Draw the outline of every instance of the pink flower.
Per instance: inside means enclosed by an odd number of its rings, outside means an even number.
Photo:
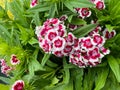
[[[24,81],[22,80],[17,80],[12,86],[12,90],[23,90],[24,88]]]
[[[88,54],[92,60],[96,60],[100,58],[101,56],[101,55],[98,48],[94,48],[93,50],[88,51]]]
[[[9,72],[13,69],[9,66],[6,65],[1,67],[1,72],[6,75],[8,76]]]
[[[65,43],[65,39],[59,36],[58,36],[54,38],[53,41],[53,49],[56,51],[60,51],[64,49],[66,41]]]
[[[106,28],[103,32],[103,36],[108,39],[109,39],[115,36],[116,34],[115,30],[112,30],[110,33]]]
[[[65,39],[67,43],[67,44],[72,45],[74,44],[75,37],[70,31]]]
[[[72,51],[73,47],[70,45],[66,45],[63,51],[63,52],[66,56],[70,54]]]
[[[46,39],[49,41],[51,41],[57,36],[57,32],[53,30],[49,30],[51,31],[48,31],[46,35]]]
[[[69,61],[69,62],[75,65],[77,65],[77,62],[80,60],[78,58],[71,55],[70,54]]]
[[[61,30],[65,30],[65,25],[61,24],[59,24],[58,27],[58,31]]]
[[[42,43],[44,39],[40,36],[39,35],[38,40],[41,44]]]
[[[77,29],[78,26],[73,24],[68,24],[69,29],[72,31],[75,31],[73,30]]]
[[[69,62],[80,67],[80,68],[84,68],[86,66],[84,62],[83,60],[82,62],[82,56],[79,56],[79,59],[78,57],[74,57],[74,55],[70,55]]]
[[[81,51],[83,61],[88,62],[88,61],[90,58],[90,57],[87,52],[88,51]]]
[[[7,62],[3,59],[0,60],[1,64],[0,63],[1,67],[1,72],[6,75],[8,76],[10,71],[13,69],[5,63]]]
[[[60,21],[64,21],[69,17],[67,15],[63,15],[59,18]]]
[[[3,59],[0,60],[1,64],[0,65],[2,66],[6,66],[6,61]]]
[[[88,65],[91,67],[95,66],[101,63],[101,61],[99,60],[94,62],[90,61],[89,60]]]
[[[20,60],[17,59],[16,55],[12,54],[14,55],[11,55],[11,57],[10,61],[12,65],[16,65],[20,63]]]
[[[40,30],[39,36],[43,37],[44,38],[49,30],[53,30],[52,27],[48,26],[42,26]]]
[[[101,36],[99,35],[101,34],[95,34],[94,33],[93,38],[92,40],[94,45],[101,46],[105,43],[105,38]]]
[[[74,10],[78,13],[80,10],[80,8],[74,8]]]
[[[100,49],[104,55],[106,55],[110,53],[110,50],[103,47],[100,48]]]
[[[58,57],[63,57],[64,55],[62,51],[54,51],[51,53]]]
[[[51,44],[47,42],[49,41],[45,39],[41,42],[43,43],[39,43],[40,47],[44,50],[44,52],[48,53],[51,52],[52,48]]]
[[[58,26],[58,30],[56,31],[58,31],[58,35],[61,37],[64,37],[66,34],[65,26],[63,24],[59,24]]]
[[[38,0],[32,0],[30,6],[31,7],[33,7],[37,5]]]
[[[91,10],[90,12],[89,8],[81,8],[79,12],[78,11],[80,18],[81,16],[84,20],[85,17],[90,17],[91,15]]]
[[[103,10],[105,7],[104,1],[102,0],[97,0],[99,1],[95,2],[97,10],[98,9],[99,10]]]
[[[60,20],[57,18],[50,18],[52,19],[48,19],[50,20],[50,24],[52,24],[54,26],[58,25],[59,23],[60,25]]]
[[[74,40],[73,48],[76,50],[80,49],[80,46],[81,40],[76,38]]]
[[[92,38],[88,37],[84,37],[82,40],[81,45],[82,48],[86,50],[91,49],[94,47],[93,43],[92,42]]]
[[[83,68],[85,68],[86,65],[85,64],[82,60],[79,60],[77,63],[78,67]]]

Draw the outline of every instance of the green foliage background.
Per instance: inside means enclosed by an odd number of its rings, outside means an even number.
[[[25,90],[120,90],[120,34],[120,1],[118,0],[105,0],[105,4],[106,6],[105,10],[100,11],[92,7],[95,6],[89,2],[87,1],[89,0],[39,0],[39,4],[36,6],[32,8],[30,8],[30,0],[13,0],[11,3],[6,0],[5,4],[5,8],[4,10],[1,6],[0,9],[0,58],[4,58],[9,62],[11,54],[16,54],[17,56],[21,61],[20,65],[18,65],[16,70],[12,72],[14,76],[6,78],[0,76],[0,79],[8,84],[10,89],[15,80],[21,79],[25,81]],[[68,22],[73,24],[80,25],[84,24],[85,26],[73,32],[77,37],[81,37],[85,35],[93,29],[96,25],[90,24],[88,24],[89,20],[81,20],[75,19],[76,14],[73,9],[73,7],[90,7],[93,12],[91,19],[97,18],[99,23],[104,26],[110,31],[114,28],[116,30],[117,34],[114,38],[110,39],[106,42],[105,46],[110,48],[111,52],[109,56],[108,54],[105,58],[104,57],[101,64],[95,67],[82,69],[78,67],[68,63],[66,57],[62,58],[58,58],[52,55],[46,54],[40,49],[38,43],[37,38],[35,34],[35,27],[42,24],[47,18],[59,17],[64,14],[68,14]],[[9,9],[12,14],[14,19],[10,18],[8,13],[7,12]],[[5,88],[5,86],[1,85],[0,86],[1,87]],[[8,90],[8,86],[6,86],[6,90]]]

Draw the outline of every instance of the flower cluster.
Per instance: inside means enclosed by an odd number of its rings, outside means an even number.
[[[104,56],[105,55],[110,53],[110,51],[104,47],[104,42],[105,44],[106,37],[100,35],[99,32],[100,30],[101,32],[101,28],[102,27],[98,26],[85,37],[79,38],[76,37],[70,32],[67,34],[65,25],[64,25],[63,21],[66,20],[65,15],[64,18],[62,16],[61,22],[59,19],[55,18],[48,19],[48,20],[44,22],[43,26],[37,26],[36,28],[36,32],[39,42],[40,47],[42,48],[44,52],[56,55],[57,57],[68,56],[69,56],[69,62],[70,62],[81,67],[91,66],[95,66],[101,62],[101,60]],[[105,32],[107,30],[104,30],[104,34]]]
[[[42,49],[47,53],[51,53],[55,54],[55,55],[60,57],[63,56],[61,50],[62,52],[65,47],[66,42],[65,39],[67,33],[66,32],[65,28],[66,28],[63,22],[56,18],[51,18],[44,22],[43,26],[40,26],[36,27],[36,33],[39,40],[39,44]]]
[[[22,80],[18,80],[12,85],[12,89],[10,90],[23,90],[24,88],[24,81]]]
[[[13,69],[12,67],[7,65],[6,61],[3,59],[0,60],[1,64],[0,63],[1,67],[1,72],[6,75],[8,76],[9,74]],[[10,61],[12,65],[16,65],[20,63],[20,60],[17,59],[16,55],[11,55],[11,57]]]
[[[69,61],[70,62],[80,67],[93,66],[95,66],[101,62],[101,59],[105,56],[103,55],[109,54],[110,51],[107,49],[103,47],[103,46],[105,42],[105,38],[99,34],[97,33],[95,33],[90,36],[79,38],[75,44],[76,45],[77,45],[76,49],[74,46],[73,50],[74,49],[72,53],[71,52]]]

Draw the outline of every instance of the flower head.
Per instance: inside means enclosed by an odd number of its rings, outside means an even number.
[[[1,72],[6,75],[8,76],[10,71],[13,69],[11,67],[6,65],[7,66],[2,66],[1,68]]]
[[[12,90],[23,90],[24,88],[24,81],[22,80],[17,80],[12,86]]]
[[[98,9],[99,10],[103,10],[105,7],[104,1],[102,0],[97,0],[99,1],[95,2],[97,10]]]
[[[78,26],[73,24],[68,24],[68,28],[72,31],[75,31],[73,30],[77,29]]]
[[[1,64],[0,65],[2,66],[6,66],[6,61],[3,59],[0,60]]]
[[[92,42],[93,40],[94,45],[101,46],[105,43],[105,38],[99,34],[94,34],[93,37]]]
[[[116,35],[116,31],[114,30],[113,29],[110,33],[106,28],[103,32],[103,36],[107,39],[109,39],[115,36]]]
[[[90,17],[91,15],[91,10],[90,12],[89,8],[82,8],[77,12],[79,13],[79,17],[83,18],[84,19],[86,17]]]
[[[63,15],[59,18],[60,21],[64,21],[69,17],[67,15]]]
[[[11,55],[11,57],[10,61],[12,65],[16,65],[20,63],[20,60],[18,60],[16,55],[12,54],[14,55]]]
[[[53,49],[56,51],[60,51],[64,49],[65,45],[65,39],[60,37],[61,36],[57,36],[57,37],[53,39]]]
[[[31,7],[33,7],[37,5],[38,1],[39,0],[32,0],[30,6]]]
[[[93,43],[92,42],[92,38],[90,37],[84,37],[82,40],[81,47],[86,50],[91,49],[94,47]]]

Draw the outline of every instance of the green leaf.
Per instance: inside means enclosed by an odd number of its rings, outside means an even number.
[[[42,88],[43,88],[51,83],[51,80],[49,79],[45,79],[38,77],[40,76],[36,76],[32,78],[31,81],[31,85],[35,87],[35,90],[42,90]]]
[[[106,27],[109,32],[111,32],[113,29],[115,27],[107,24]]]
[[[24,17],[24,8],[22,3],[20,3],[20,0],[13,0],[12,2],[8,3],[8,7],[9,9],[12,13],[14,17],[14,22],[16,22],[23,26],[28,27],[29,25],[26,19],[26,17]]]
[[[54,18],[55,14],[55,13],[57,10],[57,4],[56,3],[52,5],[51,6],[51,7],[49,11],[49,16],[47,17],[51,18]]]
[[[116,77],[117,81],[120,82],[120,69],[119,64],[116,60],[118,59],[116,59],[112,56],[109,55],[107,58],[108,58],[108,62],[111,69]]]
[[[73,81],[74,80],[70,80],[70,82],[66,85],[65,85],[63,90],[74,90]],[[78,82],[78,84],[79,84],[79,83]],[[80,90],[80,89],[79,88],[79,90]]]
[[[0,33],[3,34],[9,38],[11,37],[11,36],[7,28],[2,25],[0,25]]]
[[[97,81],[96,86],[94,90],[101,90],[104,86],[106,82],[106,81],[109,71],[108,67],[103,69],[101,70],[103,71],[99,72],[98,77],[96,83]]]
[[[9,85],[0,84],[0,89],[3,90],[10,90]]]
[[[39,49],[36,49],[31,57],[31,60],[30,60],[28,68],[29,68],[29,73],[30,71],[31,76],[35,74],[33,73],[38,70],[43,70],[42,65],[37,61],[37,57]]]
[[[71,74],[73,75],[73,79],[75,88],[75,90],[79,90],[77,89],[82,90],[83,90],[82,84],[83,78],[83,69],[77,68],[75,69],[73,69]]]
[[[66,7],[72,11],[73,12],[74,12],[74,8],[79,8],[92,7],[95,5],[90,2],[91,1],[85,0],[78,0],[80,1],[76,0],[77,1],[73,0],[66,1],[68,0],[66,0],[64,3]]]
[[[38,44],[38,40],[33,37],[29,40],[29,44],[33,45],[34,44]]]
[[[52,83],[50,84],[54,85],[58,83],[59,81],[59,79],[55,77],[52,79]]]
[[[36,60],[31,60],[29,64],[29,71],[31,75],[34,75],[34,71],[41,70],[43,69],[39,62]]]
[[[3,17],[5,13],[3,8],[0,6],[0,18],[2,18]]]
[[[1,79],[4,83],[9,84],[10,84],[10,78],[0,76],[0,81]]]
[[[113,17],[120,13],[120,6],[119,8],[120,4],[120,1],[118,1],[113,7],[111,10],[110,14],[112,15],[110,16],[114,16]]]
[[[71,23],[73,16],[74,15],[70,15],[68,18],[68,21]]]
[[[41,63],[42,66],[44,66],[47,61],[48,59],[49,61],[50,54],[47,54],[45,53]]]
[[[86,35],[90,32],[96,28],[97,24],[88,24],[90,25],[86,25],[77,29],[73,31],[73,34],[77,37],[82,37]]]
[[[54,68],[58,67],[58,65],[50,60],[49,59],[46,63],[49,67],[53,67]]]
[[[75,18],[71,21],[72,24],[77,25],[85,25],[86,23],[86,21],[82,19],[78,18],[77,18],[73,17]]]
[[[20,40],[22,40],[22,44],[26,45],[32,37],[34,34],[33,35],[33,30],[25,28],[19,24],[16,24],[18,27],[20,31]]]
[[[64,80],[63,78],[63,83],[66,84],[68,84],[70,79],[70,75],[69,68],[65,68],[65,67],[67,64],[65,57],[64,57],[63,61],[64,71],[65,72],[63,76]]]
[[[89,68],[85,70],[84,71],[83,85],[83,90],[92,90],[94,86],[95,78],[96,76],[96,72],[95,68]]]
[[[40,21],[39,14],[40,13],[36,12],[33,18],[34,21],[36,26],[39,26],[40,25]]]
[[[36,12],[40,12],[49,11],[50,7],[51,6],[47,3],[43,3],[39,5],[35,5],[37,6],[31,8],[27,10],[28,14],[30,12],[34,12],[32,13]]]

